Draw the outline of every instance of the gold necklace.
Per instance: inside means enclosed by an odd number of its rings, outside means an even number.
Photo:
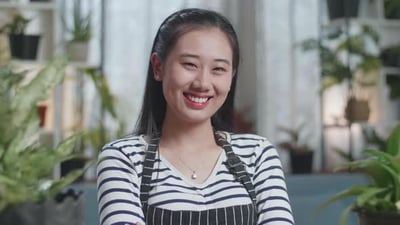
[[[183,165],[192,172],[191,177],[191,179],[195,180],[196,178],[197,180],[197,175],[195,170],[194,170],[190,167],[178,156],[179,161],[183,164],[181,165]]]

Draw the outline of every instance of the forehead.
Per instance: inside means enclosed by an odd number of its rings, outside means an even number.
[[[218,57],[222,57],[232,60],[233,53],[231,44],[230,40],[226,34],[218,28],[213,27],[209,28],[196,29],[188,31],[183,34],[177,39],[175,44],[170,54],[180,54],[185,53],[198,54],[199,56]]]

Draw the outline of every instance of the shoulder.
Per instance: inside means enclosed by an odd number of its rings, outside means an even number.
[[[254,156],[258,157],[265,154],[269,154],[276,155],[277,153],[274,145],[265,137],[255,134],[245,134],[227,133],[227,139],[230,143],[235,153],[239,155],[246,154],[244,155],[251,154]]]
[[[274,147],[273,146],[270,142],[269,142],[267,138],[256,134],[251,134],[249,133],[245,134],[227,133],[227,138],[230,143],[235,146],[252,146],[258,148],[262,148],[268,146]]]
[[[102,154],[106,154],[108,152],[118,152],[123,154],[127,156],[130,156],[138,154],[143,154],[147,146],[147,143],[142,135],[131,135],[110,142],[104,145],[101,151]]]

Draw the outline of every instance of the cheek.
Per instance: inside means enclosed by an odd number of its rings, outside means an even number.
[[[231,86],[232,81],[232,77],[225,77],[221,79],[219,79],[216,83],[217,89],[220,94],[228,95],[227,94],[229,93]]]

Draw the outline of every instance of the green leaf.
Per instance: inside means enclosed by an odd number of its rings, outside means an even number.
[[[51,88],[58,84],[63,80],[64,76],[64,69],[67,61],[63,58],[59,58],[54,60],[49,64],[43,68],[35,78],[27,85],[20,88],[16,94],[12,103],[12,109],[16,112],[20,112],[17,116],[13,117],[13,122],[16,127],[19,127],[26,119],[33,108],[36,108],[36,104],[40,101],[45,99],[48,95]]]
[[[365,185],[356,185],[337,194],[330,198],[326,201],[321,204],[319,208],[321,209],[341,199],[343,199],[351,196],[355,196],[360,194],[369,189],[369,187]]]
[[[54,150],[57,155],[58,159],[64,159],[62,158],[71,155],[73,152],[74,148],[78,142],[82,135],[82,133],[78,133],[78,134],[73,135],[68,138],[60,143],[56,148],[55,150]]]
[[[361,170],[371,178],[374,184],[375,185],[379,187],[385,187],[390,184],[391,184],[391,176],[384,166],[383,167],[384,163],[371,159],[367,158],[369,159],[360,160],[347,163],[340,166],[335,170],[337,170],[348,169],[346,170],[354,171]]]
[[[350,213],[353,209],[353,205],[350,205],[348,206],[343,210],[339,219],[339,225],[343,225],[347,224],[348,217]]]
[[[356,197],[356,201],[355,205],[359,208],[362,208],[371,198],[376,196],[376,195],[388,190],[389,189],[385,187],[383,188],[373,187],[373,186],[369,188],[368,188],[363,191],[363,193],[359,194],[357,198]]]
[[[395,156],[399,156],[400,154],[400,124],[398,124],[392,131],[387,141],[387,152],[392,155]]]
[[[78,169],[71,172],[66,176],[52,183],[48,191],[49,197],[53,197],[57,195],[63,188],[69,185],[73,182],[78,178],[83,175],[86,170],[91,166],[92,166],[92,163],[88,163],[83,169]]]
[[[386,152],[369,149],[365,149],[363,152],[368,155],[371,156],[376,157],[377,160],[385,161],[386,163],[396,170],[396,173],[400,173],[400,165],[398,161],[391,155],[387,153]]]

